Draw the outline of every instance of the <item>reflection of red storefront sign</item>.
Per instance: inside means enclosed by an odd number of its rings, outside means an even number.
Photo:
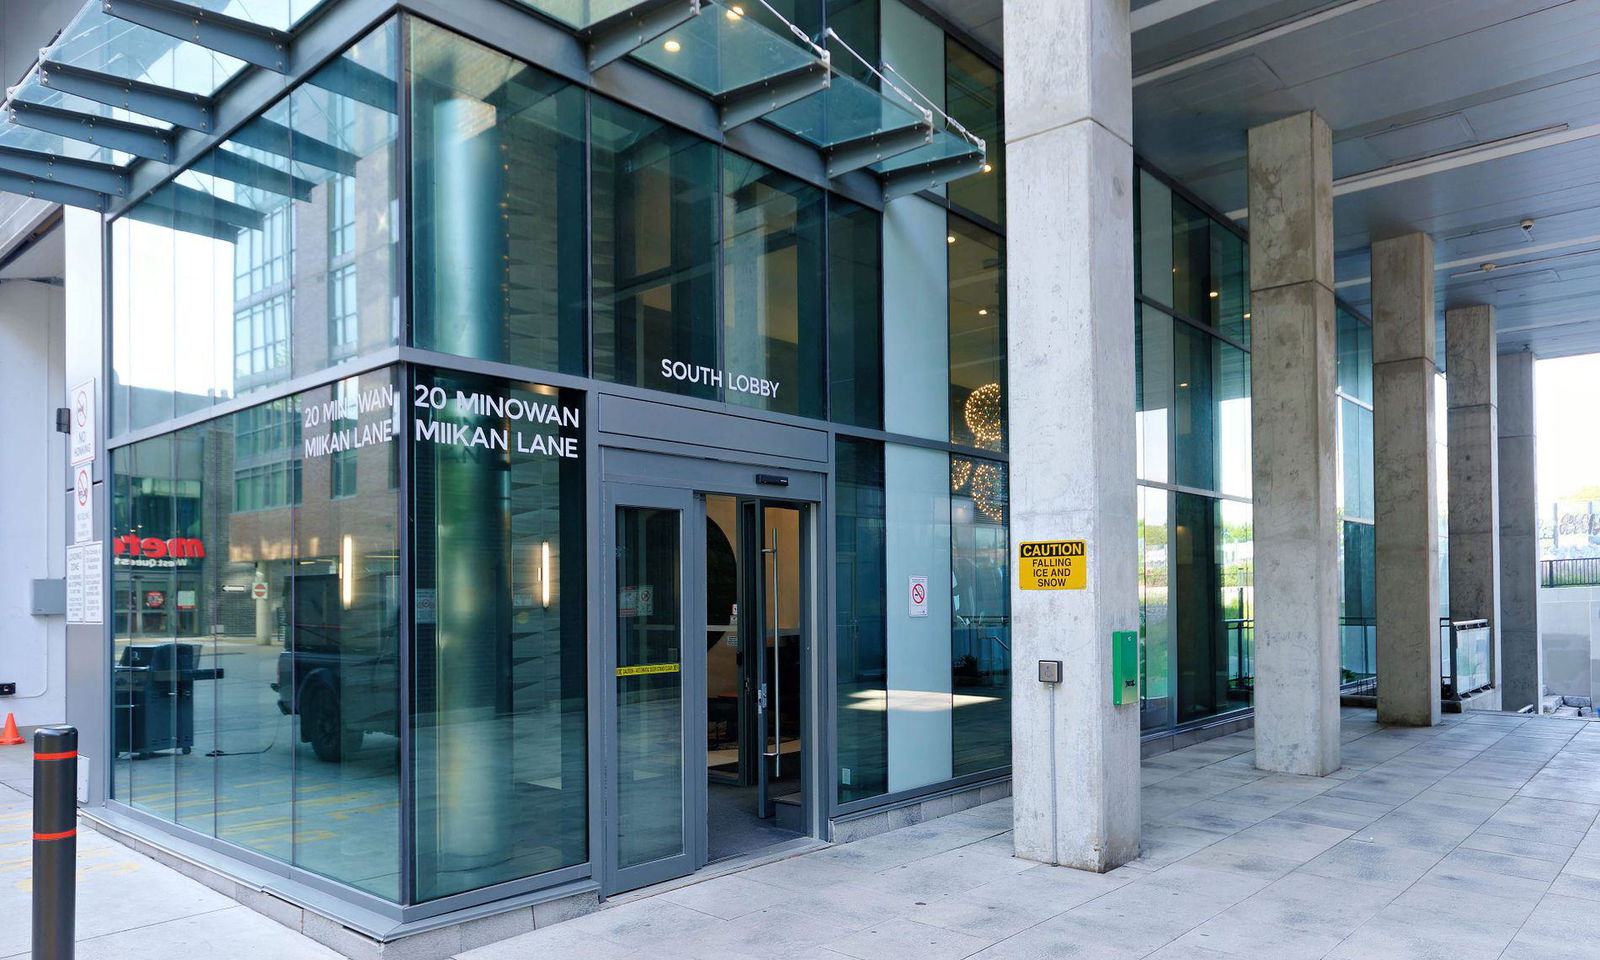
[[[144,597],[144,601],[146,608],[153,609],[159,609],[163,607],[165,603],[165,595],[162,591],[156,590],[150,590],[145,593]]]
[[[138,566],[176,566],[182,561],[205,558],[204,542],[196,538],[183,538],[163,539],[155,537],[140,537],[135,534],[124,534],[113,541],[115,563]]]

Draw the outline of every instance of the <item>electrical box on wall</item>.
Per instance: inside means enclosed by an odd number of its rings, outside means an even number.
[[[1113,705],[1137,704],[1139,697],[1138,636],[1136,631],[1115,631],[1112,635],[1112,663]]]

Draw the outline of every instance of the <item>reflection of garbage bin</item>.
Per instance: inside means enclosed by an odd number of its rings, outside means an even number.
[[[200,651],[200,644],[168,642],[151,644],[130,644],[124,647],[115,670],[114,689],[116,751],[144,759],[159,750],[177,749],[189,754],[194,742],[194,714],[193,687],[196,680],[222,679],[222,669],[196,669]]]

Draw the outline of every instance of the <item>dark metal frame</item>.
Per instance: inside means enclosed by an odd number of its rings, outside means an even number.
[[[192,42],[259,67],[286,73],[290,66],[289,52],[293,38],[289,32],[208,10],[198,5],[177,0],[102,0],[103,10],[111,15],[179,39]]]
[[[598,70],[699,15],[702,0],[649,0],[582,28],[577,33],[586,45],[586,60],[589,71]]]
[[[144,159],[165,162],[173,158],[173,135],[168,131],[142,124],[72,111],[57,107],[13,99],[10,105],[9,119],[14,123],[63,137],[131,154]]]
[[[39,65],[38,80],[42,86],[195,130],[208,131],[213,123],[214,103],[210,97],[182,92],[146,82],[115,77],[60,61],[42,60]]]

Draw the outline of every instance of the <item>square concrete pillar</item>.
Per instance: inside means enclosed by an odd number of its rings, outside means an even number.
[[[1372,246],[1375,536],[1376,624],[1378,720],[1387,724],[1431,726],[1440,720],[1438,530],[1435,398],[1436,353],[1433,243],[1428,235],[1417,233],[1377,242]]]
[[[1536,355],[1526,350],[1497,357],[1500,554],[1501,674],[1502,709],[1515,710],[1529,704],[1539,704],[1543,694],[1543,664],[1538,625],[1537,445],[1534,375]]]
[[[1496,340],[1492,306],[1476,305],[1447,310],[1445,323],[1448,424],[1448,544],[1449,609],[1451,621],[1487,619],[1491,625],[1493,656],[1491,679],[1497,690],[1501,681],[1500,647],[1500,580],[1497,377]],[[1491,692],[1483,701],[1483,709],[1498,709],[1497,692]]]
[[[1249,131],[1250,280],[1251,284],[1256,678],[1255,695],[1256,765],[1263,770],[1324,776],[1340,767],[1338,588],[1336,489],[1337,440],[1335,427],[1336,323],[1333,283],[1331,136],[1325,123],[1313,113],[1302,113]]]
[[[1012,235],[1029,239],[1012,247],[1007,271],[1010,453],[1010,527],[1013,544],[1038,540],[1086,540],[1087,588],[1075,590],[1012,590],[1014,846],[1018,857],[1097,871],[1109,870],[1139,855],[1140,757],[1138,705],[1113,705],[1112,631],[1139,629],[1134,420],[1133,262],[1130,38],[1127,0],[1062,0],[1046,3],[1008,1],[1006,5],[1007,221]],[[1037,665],[1043,659],[1063,663],[1061,683],[1039,683]]]

